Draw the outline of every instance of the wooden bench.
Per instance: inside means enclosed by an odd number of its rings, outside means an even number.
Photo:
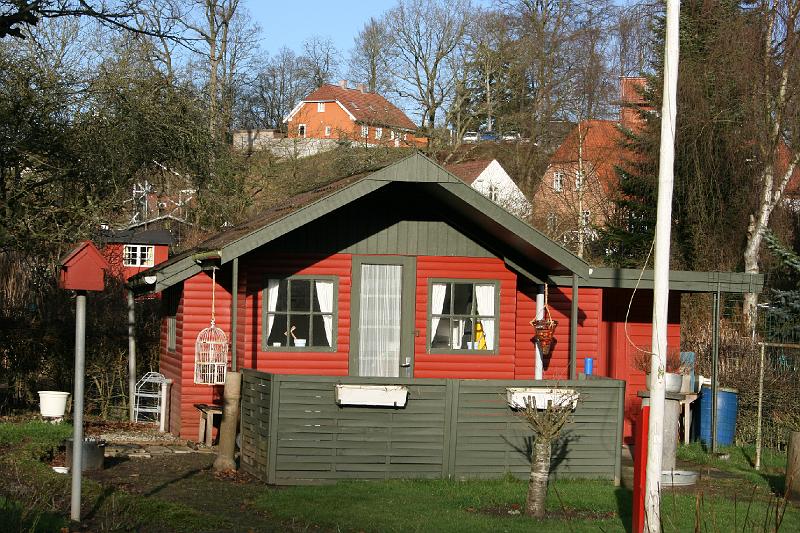
[[[223,409],[222,406],[203,404],[194,404],[194,407],[200,411],[201,415],[199,425],[198,438],[198,442],[210,447],[213,443],[213,437],[214,417],[217,415],[222,416]]]

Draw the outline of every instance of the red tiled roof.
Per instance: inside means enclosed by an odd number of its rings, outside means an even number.
[[[330,101],[337,101],[345,107],[355,118],[359,122],[392,126],[409,130],[416,130],[416,126],[401,110],[377,93],[363,92],[359,89],[343,88],[337,85],[324,85],[314,91],[303,100],[307,102]]]
[[[494,160],[478,160],[468,161],[446,165],[445,169],[459,178],[467,184],[472,184],[477,178],[488,166]]]
[[[622,77],[620,80],[620,95],[622,102],[632,104],[646,104],[645,99],[641,93],[647,84],[647,78],[643,77]]]
[[[550,163],[572,163],[578,161],[580,150],[583,160],[598,160],[607,158],[619,150],[619,143],[622,138],[622,134],[617,127],[617,122],[609,120],[582,120],[577,127],[573,128],[555,152]]]

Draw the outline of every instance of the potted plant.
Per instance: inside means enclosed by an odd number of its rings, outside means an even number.
[[[678,393],[682,391],[683,376],[689,372],[690,368],[682,363],[679,351],[673,350],[667,353],[665,373],[665,388],[667,393]],[[651,388],[651,374],[650,376],[652,354],[650,352],[640,351],[634,360],[634,368],[640,370],[646,374],[646,386],[649,391]]]
[[[555,330],[559,322],[552,319],[547,301],[548,295],[547,285],[545,285],[544,296],[544,301],[543,312],[544,318],[540,319],[535,319],[530,322],[535,331],[534,336],[534,340],[538,344],[542,357],[549,356],[552,345]]]

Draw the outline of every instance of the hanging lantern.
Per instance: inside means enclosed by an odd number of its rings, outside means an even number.
[[[549,310],[548,301],[548,291],[546,283],[544,289],[545,302],[544,303],[544,312],[546,318],[532,320],[531,323],[535,330],[534,338],[539,347],[541,353],[543,357],[549,356],[551,350],[555,330],[559,321],[553,320]]]
[[[199,384],[206,384],[215,385],[224,384],[228,362],[228,340],[225,332],[215,325],[215,293],[216,281],[215,276],[217,267],[212,268],[212,302],[210,326],[200,331],[197,337],[195,347],[195,362],[194,383]]]

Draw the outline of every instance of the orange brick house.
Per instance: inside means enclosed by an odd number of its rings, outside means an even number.
[[[363,85],[353,88],[348,88],[347,81],[343,80],[337,85],[324,85],[314,91],[295,106],[285,119],[289,138],[325,139],[334,140],[344,139],[361,142],[371,145],[402,146],[416,146],[426,143],[425,139],[416,135],[417,127],[404,112],[377,93],[368,92]]]
[[[581,246],[596,237],[596,232],[593,228],[602,227],[607,221],[613,207],[613,198],[618,191],[617,167],[624,165],[633,156],[621,144],[624,137],[622,130],[639,131],[644,124],[637,108],[646,104],[641,94],[647,79],[640,77],[625,77],[620,80],[621,106],[619,120],[604,120],[596,119],[582,120],[573,128],[551,157],[546,171],[534,196],[534,204],[545,208],[535,210],[533,223],[549,236],[581,255]]]

